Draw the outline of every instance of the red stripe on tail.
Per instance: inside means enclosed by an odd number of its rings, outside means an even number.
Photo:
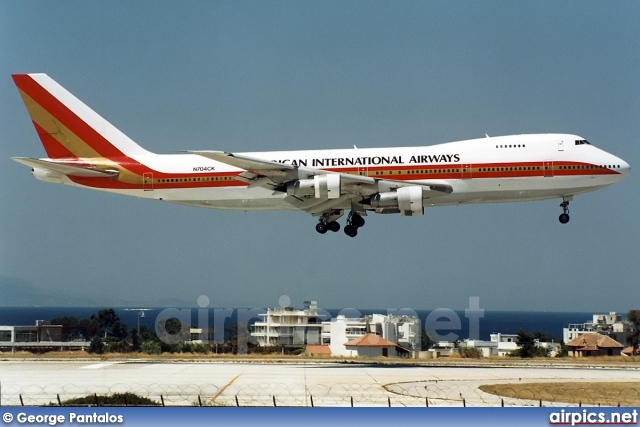
[[[30,76],[26,74],[12,76],[17,87],[42,107],[57,120],[79,137],[84,143],[95,151],[101,156],[111,159],[121,159],[128,156],[123,153],[83,120],[37,82]],[[81,153],[74,153],[75,156],[82,157]]]

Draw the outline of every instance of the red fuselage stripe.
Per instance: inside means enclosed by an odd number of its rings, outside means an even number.
[[[587,176],[620,174],[619,172],[602,166],[573,162],[554,162],[553,169],[545,170],[545,162],[526,162],[522,163],[505,163],[465,164],[465,168],[461,164],[439,165],[417,165],[398,167],[388,167],[368,168],[368,177],[403,181],[424,180],[482,179],[495,178],[526,178],[550,176]],[[213,174],[154,174],[148,178],[152,181],[144,186],[148,187],[151,183],[154,189],[168,189],[240,187],[249,185],[234,178],[240,172],[222,172]],[[79,178],[73,177],[74,182],[92,187],[108,189],[143,189],[142,182],[138,184],[126,183],[105,178]],[[340,169],[325,169],[333,172],[350,173],[358,173],[358,168]],[[375,174],[382,171],[380,175]]]

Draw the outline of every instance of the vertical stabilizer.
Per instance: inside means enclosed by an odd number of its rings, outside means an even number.
[[[33,122],[35,129],[50,159],[70,159],[100,157],[114,160],[132,156],[150,154],[149,152],[137,144],[73,95],[45,74],[16,74],[12,76]]]

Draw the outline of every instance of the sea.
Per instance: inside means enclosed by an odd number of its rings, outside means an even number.
[[[439,335],[462,340],[469,338],[471,333],[475,335],[479,332],[479,336],[471,337],[489,341],[491,333],[515,334],[522,329],[530,333],[539,332],[554,338],[559,343],[562,339],[563,329],[570,324],[591,322],[593,312],[508,311],[492,311],[486,310],[465,316],[465,311],[409,310],[365,309],[325,309],[319,310],[321,320],[329,320],[340,314],[350,317],[358,317],[375,313],[403,315],[415,315],[420,318],[422,327]],[[258,319],[258,314],[266,314],[266,309],[249,308],[173,308],[169,309],[157,308],[141,310],[135,307],[113,307],[117,314],[130,330],[140,325],[155,329],[156,319],[175,317],[181,319],[191,318],[192,326],[222,331],[226,328],[232,328],[239,318],[250,324]],[[89,318],[101,309],[96,307],[0,307],[0,325],[35,325],[37,320],[50,320],[58,317],[71,316],[78,318]]]

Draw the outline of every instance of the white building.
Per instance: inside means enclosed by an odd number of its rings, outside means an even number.
[[[614,312],[608,314],[594,314],[591,322],[586,322],[582,324],[569,324],[567,328],[563,328],[563,341],[567,343],[586,333],[598,333],[602,335],[606,335],[619,342],[626,342],[626,335],[629,330],[629,323],[623,322],[621,316]]]
[[[0,351],[9,350],[13,352],[17,350],[54,350],[83,349],[88,348],[90,342],[82,340],[70,341],[63,341],[63,325],[50,325],[48,321],[44,321],[38,320],[35,325],[25,326],[0,326]]]
[[[316,301],[305,301],[304,310],[297,310],[291,307],[277,308],[269,308],[266,314],[259,314],[260,320],[252,325],[251,337],[255,339],[259,346],[291,346],[324,345],[329,346],[332,356],[353,356],[358,352],[346,350],[345,344],[369,334],[373,334],[404,349],[411,350],[420,350],[420,319],[413,316],[402,316],[375,314],[357,318],[350,318],[340,315],[329,321],[321,321]]]
[[[424,357],[421,355],[431,352],[435,354],[435,358],[442,357],[447,357],[457,352],[456,345],[458,345],[454,342],[446,341],[440,341],[435,343],[428,352],[420,352],[420,357]],[[427,358],[434,357],[432,356]]]
[[[512,352],[520,348],[517,343],[517,334],[507,334],[495,333],[490,335],[490,341],[476,340],[465,340],[460,346],[473,347],[481,351],[484,357],[497,356],[507,356]],[[536,342],[536,346],[549,349],[551,357],[555,357],[560,348],[560,343]]]
[[[190,344],[203,344],[205,339],[203,329],[201,328],[192,328],[194,327],[190,328],[190,338],[187,342],[186,340],[185,343]]]
[[[517,340],[517,334],[507,334],[495,333],[490,335],[490,341],[478,340],[470,340],[468,339],[461,343],[461,346],[471,347],[476,348],[481,351],[484,357],[497,356],[506,356],[513,351],[518,349]]]
[[[373,314],[368,316],[357,318],[348,318],[341,315],[329,321],[322,322],[322,343],[330,347],[332,356],[353,356],[354,352],[346,349],[345,344],[368,334],[373,334],[396,345],[408,350],[420,350],[420,320],[413,316],[400,316]]]
[[[348,318],[340,314],[338,317],[322,323],[322,330],[321,337],[322,343],[329,346],[332,355],[337,356],[352,356],[351,352],[347,351],[344,344],[350,341],[365,335],[367,332],[367,324],[364,318]]]
[[[308,344],[321,344],[321,338],[322,325],[319,320],[316,301],[304,301],[304,310],[296,310],[291,307],[269,308],[266,314],[260,314],[261,320],[256,322],[252,326],[251,337],[255,338],[259,346],[304,346]]]
[[[561,350],[561,345],[560,343],[550,342],[537,342],[537,346],[540,347],[544,348],[549,350],[549,356],[552,357],[556,357]]]
[[[497,351],[496,355],[501,356],[506,356],[511,353],[511,352],[520,348],[517,343],[517,334],[510,334],[494,333],[490,335],[490,341],[497,343],[496,351]]]

